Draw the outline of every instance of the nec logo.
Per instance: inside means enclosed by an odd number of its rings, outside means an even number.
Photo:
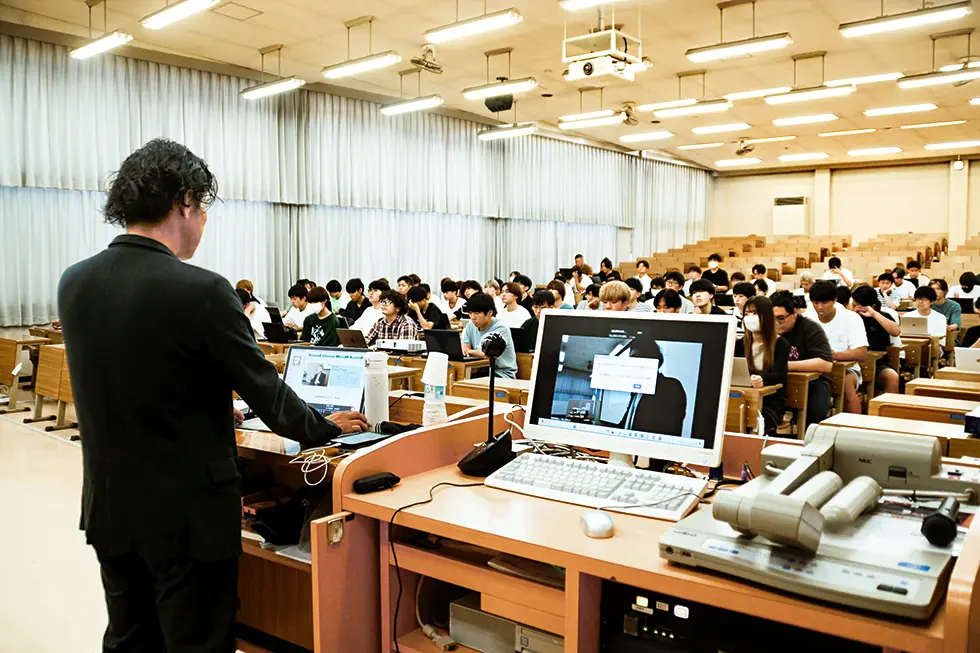
[[[872,462],[873,461],[869,458],[860,458],[859,456],[859,462],[866,464],[871,464]]]

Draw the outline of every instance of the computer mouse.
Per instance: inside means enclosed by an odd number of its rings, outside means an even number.
[[[612,538],[614,529],[612,517],[607,513],[599,510],[594,510],[583,514],[580,518],[580,525],[584,534],[591,538],[598,539]]]

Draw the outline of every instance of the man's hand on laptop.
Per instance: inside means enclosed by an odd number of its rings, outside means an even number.
[[[339,427],[344,434],[367,432],[369,429],[364,415],[358,412],[350,411],[344,411],[330,414],[327,419]]]

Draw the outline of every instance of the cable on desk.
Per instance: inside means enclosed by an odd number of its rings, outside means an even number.
[[[416,392],[412,392],[406,391],[391,402],[389,404],[389,409],[399,402],[402,399],[406,397],[424,397],[424,393]]]
[[[398,588],[393,619],[394,624],[397,629],[398,617],[403,588],[400,569],[394,544],[393,529],[397,515],[404,510],[430,503],[434,500],[434,491],[441,487],[453,487],[462,488],[483,486],[484,482],[464,484],[448,482],[441,482],[429,488],[427,499],[411,503],[397,508],[393,513],[389,521],[388,537],[390,550],[395,567]],[[393,637],[396,653],[401,653],[397,639],[397,631],[393,629]]]
[[[703,499],[708,499],[714,496],[720,488],[728,486],[742,486],[746,481],[733,479],[723,479],[714,484],[714,486],[704,494]]]
[[[304,451],[289,461],[289,464],[294,464],[301,465],[301,471],[304,476],[304,480],[307,485],[314,486],[318,485],[324,481],[328,475],[330,462],[350,456],[353,452],[347,452],[332,456],[327,456],[325,452],[332,449],[331,447],[319,447],[314,449]],[[322,474],[319,478],[313,481],[310,480],[312,475],[322,470]]]
[[[605,510],[611,510],[615,509],[617,511],[646,507],[655,507],[665,503],[667,503],[686,496],[694,496],[700,498],[698,493],[687,491],[658,501],[657,502],[642,504],[615,505],[603,506],[596,509],[600,511]]]

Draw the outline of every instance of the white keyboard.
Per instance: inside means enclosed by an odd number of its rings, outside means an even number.
[[[707,486],[707,481],[683,476],[615,466],[582,460],[524,453],[485,479],[486,486],[563,502],[671,521],[679,521],[696,505]]]

